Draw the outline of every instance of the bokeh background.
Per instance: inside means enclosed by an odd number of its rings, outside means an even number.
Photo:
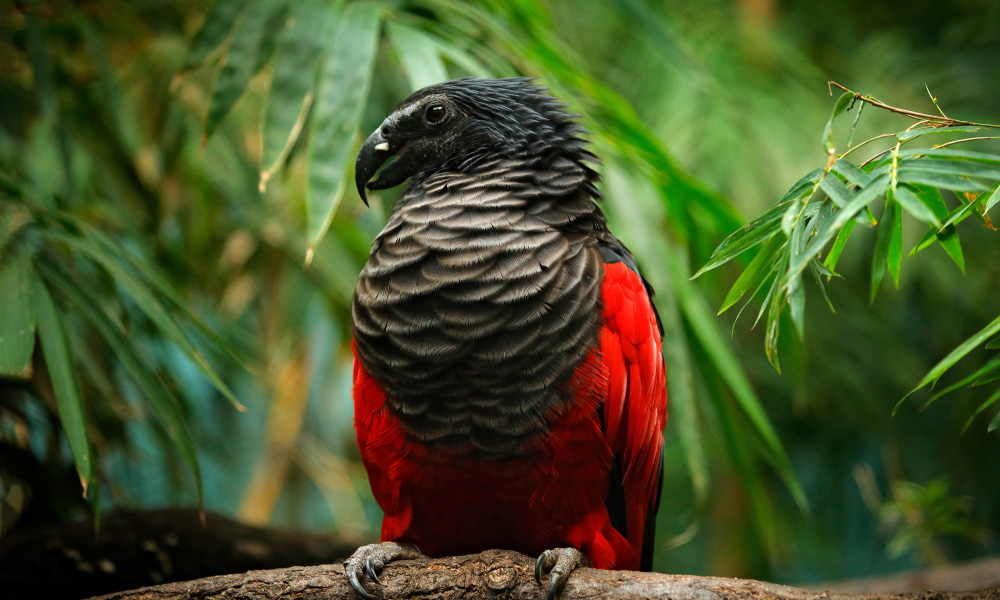
[[[856,232],[828,289],[836,314],[811,289],[804,341],[784,326],[780,375],[766,360],[754,302],[741,317],[714,314],[742,266],[738,262],[689,281],[725,236],[772,204],[801,176],[826,162],[820,137],[834,101],[826,85],[830,79],[894,105],[933,113],[929,90],[950,117],[1000,123],[1000,3],[992,1],[652,0],[419,1],[217,0],[206,5],[172,0],[4,3],[0,13],[0,264],[24,261],[28,282],[47,288],[65,330],[68,359],[93,463],[90,500],[84,500],[61,419],[52,357],[36,348],[26,369],[0,375],[0,490],[4,528],[87,518],[96,494],[102,510],[198,505],[200,492],[190,465],[195,453],[207,509],[275,527],[375,537],[381,519],[358,458],[351,429],[349,304],[354,281],[399,190],[380,193],[366,210],[351,185],[355,149],[401,98],[427,82],[467,75],[534,75],[581,114],[602,159],[608,217],[654,285],[666,325],[671,407],[655,570],[796,582],[867,576],[1000,552],[1000,437],[986,429],[991,413],[962,428],[986,394],[983,388],[957,390],[921,411],[927,393],[892,408],[939,359],[996,316],[1000,305],[1000,243],[995,232],[976,223],[961,224],[965,273],[937,246],[906,260],[898,291],[887,284],[872,305],[867,303],[873,229]],[[868,108],[858,137],[903,129],[906,119]],[[909,249],[925,231],[909,221],[904,232]],[[971,371],[987,353],[973,354],[955,376]]]

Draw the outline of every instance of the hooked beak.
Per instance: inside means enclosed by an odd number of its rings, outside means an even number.
[[[355,164],[355,179],[358,192],[364,204],[368,206],[365,188],[372,176],[385,162],[391,155],[389,143],[382,135],[382,128],[378,127],[366,140],[360,150]],[[369,189],[374,189],[369,185]]]

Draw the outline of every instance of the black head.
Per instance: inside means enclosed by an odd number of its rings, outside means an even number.
[[[359,153],[356,164],[356,184],[361,197],[367,204],[365,189],[383,189],[395,186],[412,177],[421,178],[446,170],[465,171],[484,159],[499,157],[526,157],[543,156],[564,146],[578,150],[583,144],[574,136],[584,130],[572,121],[575,116],[564,111],[564,105],[551,96],[545,88],[534,84],[527,78],[486,79],[464,78],[425,87],[402,101],[365,142]],[[391,156],[397,158],[382,170],[377,179],[368,181]]]

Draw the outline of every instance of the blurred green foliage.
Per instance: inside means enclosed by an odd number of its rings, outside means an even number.
[[[836,265],[840,278],[825,284],[836,314],[814,300],[800,307],[808,336],[775,338],[783,374],[770,367],[749,318],[734,323],[713,316],[745,265],[731,263],[691,281],[723,239],[827,158],[821,134],[833,104],[825,85],[830,78],[894,105],[934,112],[925,83],[948,114],[979,122],[1000,122],[1000,7],[986,0],[869,4],[835,2],[591,0],[502,1],[218,0],[207,8],[170,0],[25,2],[0,9],[0,282],[10,293],[0,304],[0,495],[0,517],[24,510],[22,522],[72,518],[87,508],[79,499],[81,477],[105,507],[198,503],[252,522],[374,535],[380,518],[354,447],[350,404],[349,303],[356,275],[398,192],[386,191],[366,211],[347,181],[356,146],[406,93],[447,76],[533,74],[581,114],[601,157],[609,218],[654,285],[665,326],[670,405],[665,492],[659,519],[657,570],[796,581],[861,575],[912,566],[928,559],[918,543],[889,556],[878,525],[886,513],[867,506],[852,473],[859,464],[911,514],[957,514],[977,531],[1000,529],[1000,478],[996,477],[997,434],[962,426],[989,397],[966,383],[920,413],[916,401],[892,408],[932,367],[997,316],[1000,291],[996,233],[971,221],[957,223],[966,275],[937,247],[916,254],[899,275],[899,288],[868,303],[876,230],[861,222]],[[959,560],[1000,549],[994,537],[966,538],[940,526],[929,533],[936,555]],[[900,117],[868,108],[856,139],[902,129]],[[965,363],[992,364],[979,343],[946,384],[963,382]],[[903,219],[900,244],[913,247],[927,231]],[[230,395],[248,409],[242,414],[225,401]],[[944,476],[953,486],[942,491],[932,483]]]

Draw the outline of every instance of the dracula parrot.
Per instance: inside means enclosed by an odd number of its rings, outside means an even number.
[[[364,577],[379,585],[378,572],[393,559],[473,553],[498,547],[537,556],[535,579],[549,578],[547,597],[554,598],[576,566],[634,570],[651,570],[655,517],[661,492],[666,396],[660,322],[651,301],[652,289],[640,275],[631,252],[607,228],[594,166],[600,162],[581,135],[587,133],[563,104],[529,78],[465,78],[425,87],[402,101],[362,145],[356,163],[356,185],[366,205],[365,189],[387,189],[409,180],[361,272],[352,303],[354,425],[360,452],[376,500],[384,511],[380,544],[363,545],[344,565],[352,587],[365,599]]]

